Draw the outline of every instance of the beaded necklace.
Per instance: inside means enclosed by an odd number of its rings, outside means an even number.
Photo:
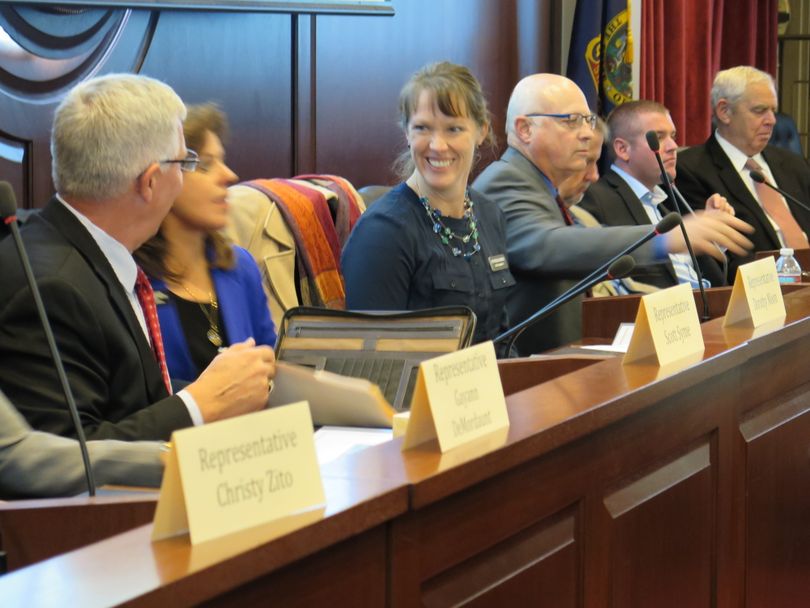
[[[477,221],[474,211],[474,205],[467,190],[465,194],[463,218],[467,219],[469,231],[466,235],[459,235],[444,224],[440,210],[431,207],[428,197],[422,196],[418,197],[432,225],[433,232],[438,235],[442,243],[450,249],[454,257],[462,256],[466,259],[470,258],[482,249],[479,243]],[[473,242],[472,248],[463,252],[463,248],[472,240]],[[451,242],[452,238],[460,241],[462,246],[458,247]]]

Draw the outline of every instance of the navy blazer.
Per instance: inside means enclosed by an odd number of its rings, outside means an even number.
[[[236,265],[230,270],[212,269],[211,273],[219,305],[219,317],[231,345],[253,337],[258,345],[275,346],[276,333],[269,311],[258,267],[249,253],[241,247],[234,246]],[[150,281],[155,292],[158,315],[169,373],[172,378],[190,382],[195,380],[201,371],[194,364],[180,321],[176,305],[168,295],[168,289],[164,281],[150,277]]]

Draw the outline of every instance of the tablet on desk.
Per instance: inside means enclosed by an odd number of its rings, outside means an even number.
[[[321,370],[316,370],[278,360],[276,364],[276,375],[274,379],[274,387],[269,396],[268,402],[271,407],[278,406],[305,400],[309,402],[313,423],[317,426],[327,426],[391,427],[395,410],[387,401],[377,385],[365,379],[348,377]]]

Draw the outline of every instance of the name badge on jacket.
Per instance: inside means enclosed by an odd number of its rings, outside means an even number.
[[[507,258],[505,254],[499,254],[488,257],[488,261],[489,265],[492,272],[503,270],[508,268]]]

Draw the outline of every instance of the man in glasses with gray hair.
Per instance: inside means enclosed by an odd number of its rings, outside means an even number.
[[[649,231],[648,227],[585,228],[576,224],[557,193],[563,180],[586,169],[596,118],[589,109],[584,94],[573,81],[555,74],[535,74],[520,81],[513,91],[507,108],[506,128],[508,148],[501,158],[486,168],[473,184],[474,188],[499,204],[506,215],[508,262],[517,282],[507,303],[510,320],[514,325],[526,318]],[[742,254],[751,244],[739,231],[749,231],[749,226],[727,214],[713,213],[686,221],[693,247],[697,252],[720,256],[713,242]],[[521,355],[540,352],[581,338],[580,306],[568,305],[525,331],[516,344]],[[675,230],[654,239],[633,254],[638,263],[645,264],[664,259],[668,253],[686,251],[681,231]]]
[[[71,90],[56,109],[51,140],[52,174],[57,193],[21,231],[88,439],[165,440],[177,429],[260,409],[265,406],[269,381],[275,372],[273,350],[246,341],[219,355],[196,381],[174,394],[168,375],[152,290],[130,254],[155,233],[182,188],[183,172],[196,169],[197,155],[186,149],[182,128],[186,107],[169,85],[135,74],[115,74],[87,80]],[[12,238],[0,243],[0,387],[35,429],[67,436],[76,434]]]

